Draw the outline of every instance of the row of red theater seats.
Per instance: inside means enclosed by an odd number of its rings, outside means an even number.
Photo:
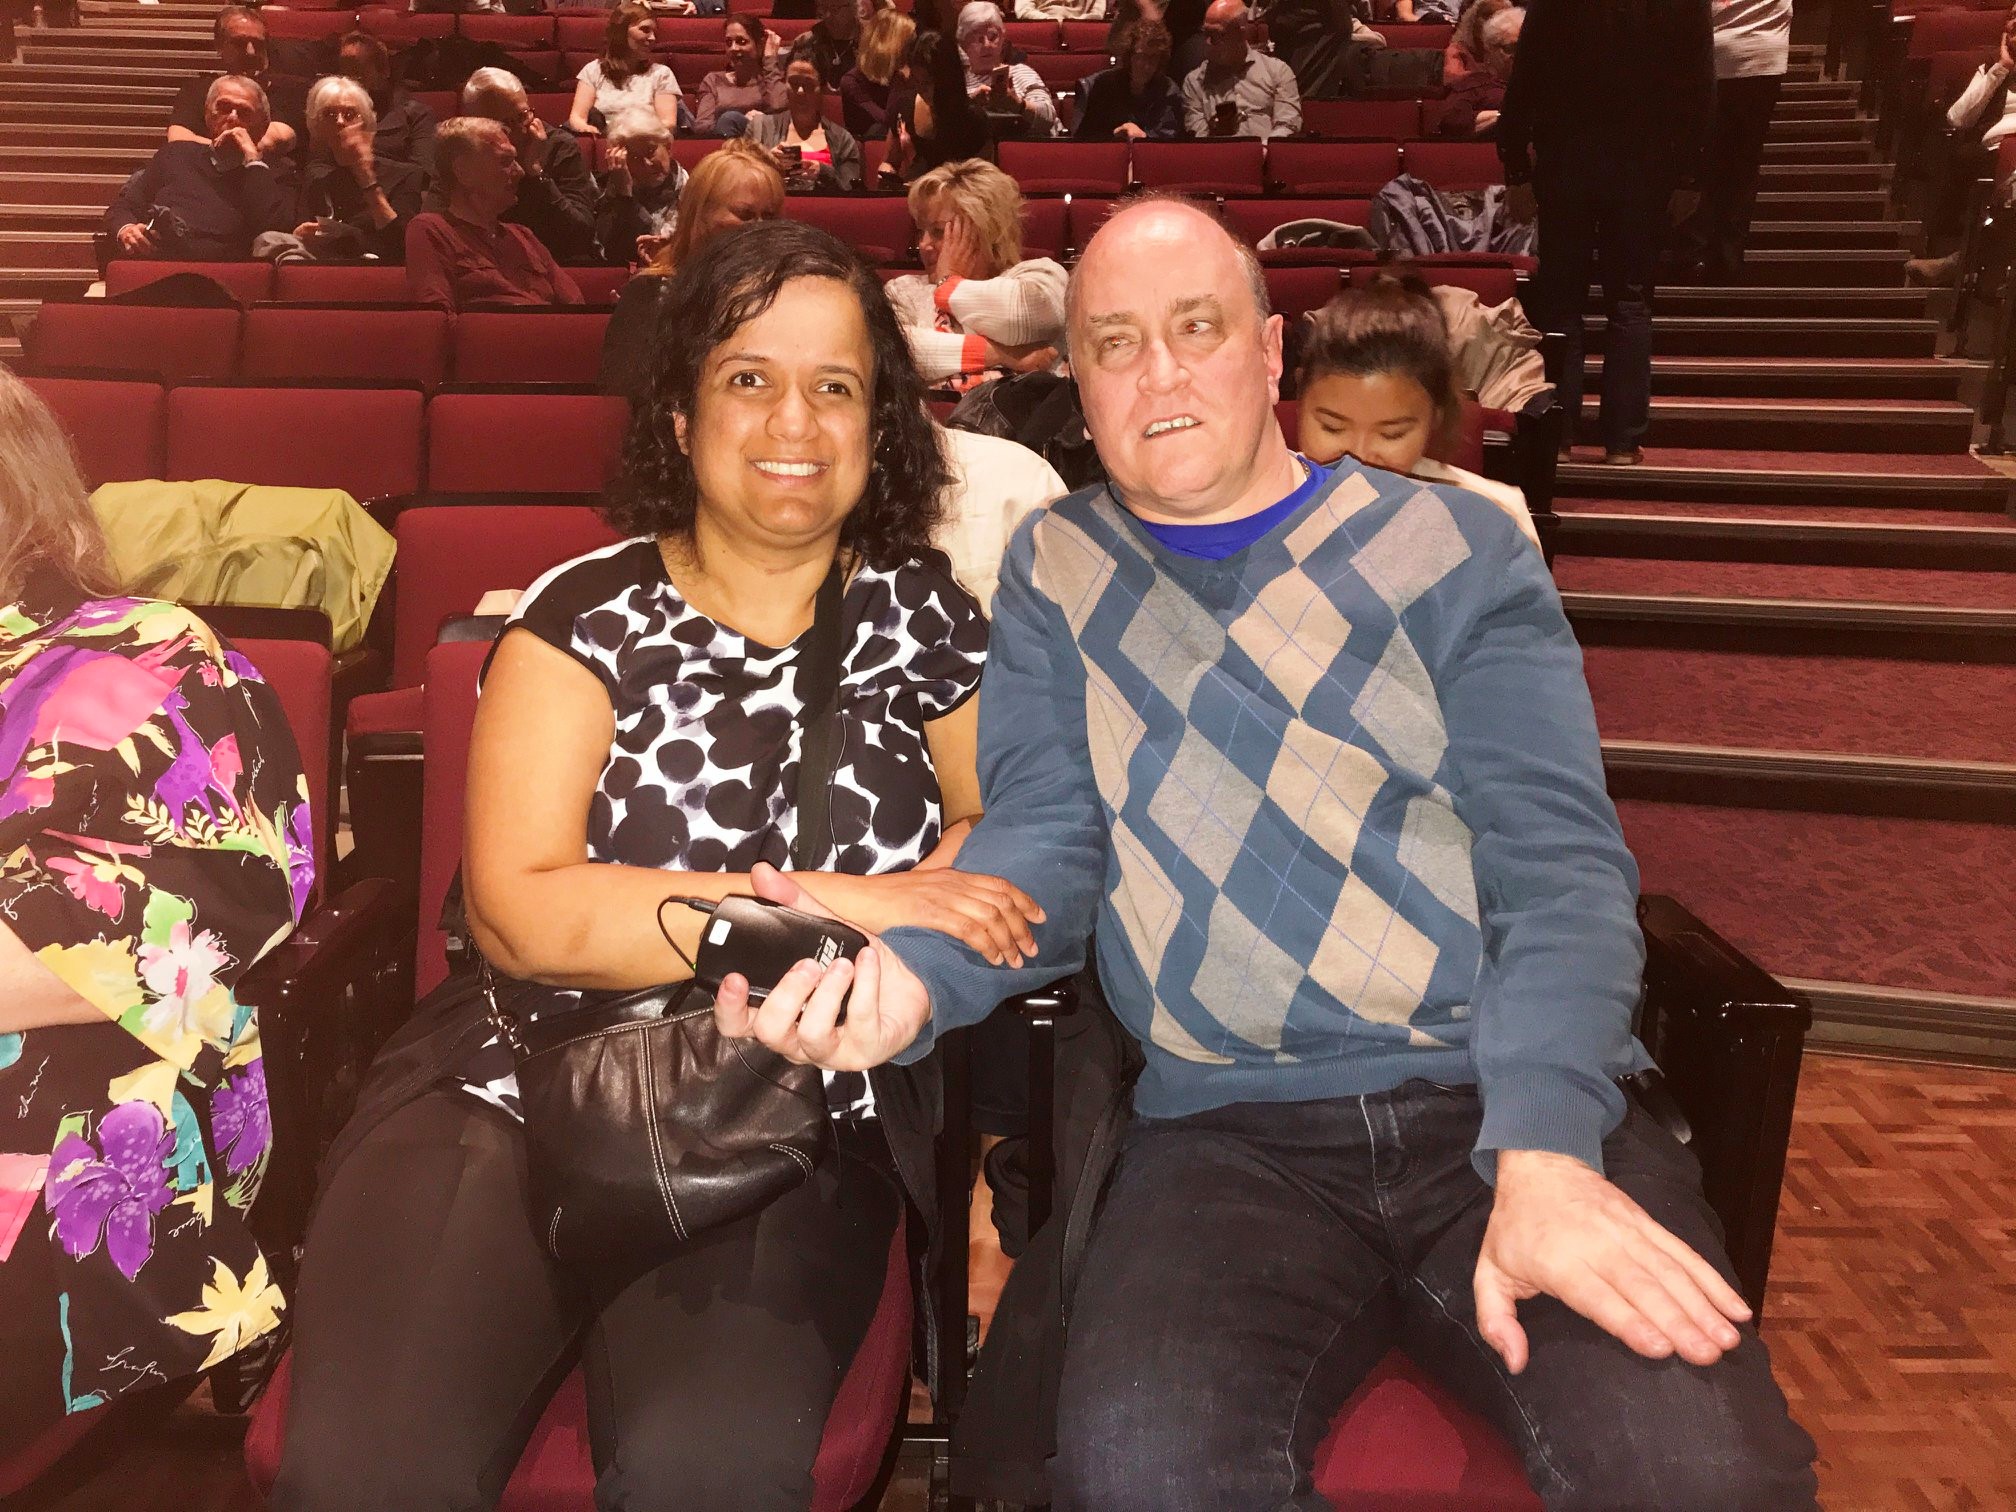
[[[593,384],[597,380],[608,312],[565,307],[460,314],[392,304],[325,306],[271,303],[249,309],[161,307],[82,300],[46,303],[29,333],[26,355],[32,371],[146,376],[168,382],[227,378],[257,382],[366,380],[408,383],[431,389],[451,381],[458,384]],[[1334,265],[1273,265],[1264,270],[1273,307],[1291,321],[1321,306],[1339,291],[1347,271]],[[1422,269],[1433,281],[1462,284],[1493,305],[1515,295],[1516,270],[1501,260],[1428,262]],[[1376,269],[1362,263],[1347,270],[1355,281],[1369,277]]]
[[[371,386],[189,384],[168,388],[156,382],[30,374],[24,379],[50,406],[77,442],[81,463],[90,484],[151,478],[342,489],[361,501],[420,493],[531,492],[596,495],[616,470],[629,407],[621,398],[578,392],[438,392],[430,398],[416,386],[387,384]]]

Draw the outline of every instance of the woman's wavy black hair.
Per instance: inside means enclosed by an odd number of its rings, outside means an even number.
[[[604,515],[618,531],[691,540],[700,497],[692,464],[678,444],[674,416],[693,414],[700,379],[709,355],[744,325],[770,309],[785,284],[799,278],[823,278],[844,284],[860,303],[873,358],[869,427],[871,455],[867,484],[841,535],[841,548],[878,567],[893,567],[930,545],[942,515],[941,495],[950,478],[907,341],[875,273],[852,249],[825,230],[788,219],[750,223],[708,239],[704,255],[686,259],[671,277],[647,390],[635,408],[625,447],[623,470],[605,502]]]

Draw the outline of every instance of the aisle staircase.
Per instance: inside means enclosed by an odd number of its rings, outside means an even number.
[[[1811,987],[1825,1040],[2016,1062],[2016,533],[2008,479],[1968,453],[1981,364],[1942,356],[1941,296],[1903,287],[1902,262],[1918,248],[1922,228],[1892,211],[1890,179],[1853,84],[1821,78],[1819,48],[1799,48],[1772,132],[1745,286],[1661,290],[1656,313],[1653,428],[1644,466],[1624,470],[1581,460],[1562,466],[1555,571],[1584,644],[1613,784],[1649,889],[1671,892],[1774,971]],[[90,238],[103,206],[159,139],[176,84],[209,61],[209,3],[84,0],[82,30],[28,32],[21,62],[0,66],[0,358],[13,354],[6,317],[25,315],[45,296],[80,293],[93,279]],[[1600,334],[1592,317],[1592,394],[1601,388]]]

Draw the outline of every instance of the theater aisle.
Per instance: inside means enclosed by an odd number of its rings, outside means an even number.
[[[2016,1024],[2016,738],[2016,531],[2008,479],[1969,454],[1974,393],[1985,364],[1940,357],[1945,295],[1903,286],[1902,265],[1921,233],[1889,208],[1890,164],[1879,159],[1852,84],[1819,79],[1817,49],[1799,49],[1772,131],[1745,286],[1662,289],[1656,302],[1653,422],[1643,467],[1603,467],[1588,446],[1562,470],[1556,575],[1584,646],[1615,795],[1650,891],[1671,891],[1764,965],[1814,993],[1823,1041],[1980,1053]],[[1594,440],[1592,400],[1582,439]]]

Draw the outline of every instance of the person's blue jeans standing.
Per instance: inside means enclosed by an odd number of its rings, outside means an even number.
[[[1541,151],[1533,182],[1539,209],[1538,268],[1532,287],[1530,315],[1542,330],[1565,336],[1557,385],[1571,440],[1581,415],[1585,352],[1584,321],[1592,278],[1601,285],[1606,324],[1599,430],[1605,453],[1614,460],[1634,460],[1648,428],[1651,385],[1652,308],[1658,260],[1666,233],[1666,209],[1672,185],[1667,175],[1622,153],[1583,143],[1571,151]]]
[[[1804,1512],[1815,1507],[1814,1442],[1793,1422],[1755,1330],[1743,1325],[1739,1346],[1711,1367],[1645,1358],[1551,1297],[1520,1304],[1531,1353],[1525,1371],[1513,1377],[1476,1329],[1472,1282],[1493,1199],[1469,1158],[1483,1117],[1476,1090],[1412,1081],[1387,1093],[1298,1104],[1243,1104],[1171,1120],[1135,1120],[1099,1213],[1072,1307],[1061,1389],[1053,1493],[1057,1512],[1314,1512],[1331,1507],[1310,1482],[1314,1453],[1351,1391],[1395,1344],[1507,1434],[1547,1507],[1562,1512]],[[1721,1238],[1692,1156],[1635,1104],[1602,1149],[1608,1177],[1656,1220],[1729,1276]]]

